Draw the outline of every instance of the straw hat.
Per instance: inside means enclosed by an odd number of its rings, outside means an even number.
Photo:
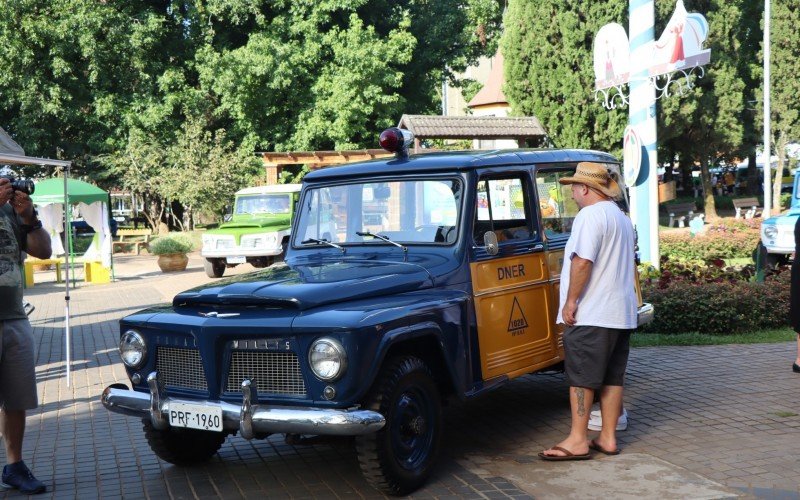
[[[559,184],[582,184],[605,195],[613,199],[621,198],[621,190],[618,183],[610,174],[607,168],[602,164],[591,162],[582,162],[577,165],[576,173],[571,177],[566,177],[559,179]]]

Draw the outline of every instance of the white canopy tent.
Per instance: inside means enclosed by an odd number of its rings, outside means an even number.
[[[67,182],[69,175],[72,162],[66,161],[26,156],[24,151],[0,126],[0,165],[43,165],[64,168],[64,192],[67,193]],[[70,387],[71,351],[71,338],[69,305],[70,297],[70,270],[69,266],[65,266],[65,281],[66,285],[65,292],[65,332],[66,366],[67,386]],[[70,223],[69,218],[69,209],[65,213],[65,226],[69,227]]]

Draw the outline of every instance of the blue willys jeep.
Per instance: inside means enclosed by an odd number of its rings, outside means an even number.
[[[572,174],[579,161],[601,162],[619,174],[618,160],[606,153],[574,150],[523,150],[440,153],[410,156],[404,153],[410,138],[398,129],[389,129],[381,142],[398,157],[314,171],[305,177],[284,263],[246,275],[228,278],[176,295],[171,305],[142,310],[121,320],[120,354],[133,388],[118,383],[104,390],[101,402],[112,411],[141,418],[150,447],[161,458],[174,464],[192,464],[212,457],[230,433],[249,439],[281,433],[293,438],[312,435],[354,436],[362,472],[374,486],[391,494],[407,494],[425,483],[435,464],[442,435],[442,402],[447,397],[469,399],[525,374],[559,368],[563,360],[562,325],[555,324],[563,250],[578,208],[568,188],[557,181]],[[641,304],[639,323],[652,319],[652,306]]]

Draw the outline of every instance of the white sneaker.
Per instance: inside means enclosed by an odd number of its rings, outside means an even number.
[[[588,430],[599,431],[602,429],[602,419],[600,410],[595,410],[590,413],[590,417],[588,425]],[[623,431],[627,429],[628,423],[628,417],[627,412],[624,408],[623,411],[617,422],[616,431]]]

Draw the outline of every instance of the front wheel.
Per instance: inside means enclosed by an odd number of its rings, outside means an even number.
[[[429,369],[422,360],[411,355],[391,359],[383,369],[366,403],[367,408],[381,413],[386,418],[386,425],[378,432],[356,438],[356,448],[362,473],[372,486],[393,495],[405,495],[412,492],[424,484],[434,468],[440,447],[442,424],[440,394]]]
[[[223,259],[213,259],[207,258],[204,262],[204,269],[208,277],[212,277],[217,278],[223,276],[226,265]]]
[[[163,431],[155,429],[149,419],[143,419],[143,427],[146,438],[151,449],[159,458],[173,464],[182,466],[197,464],[206,461],[216,453],[224,442],[226,436],[222,433],[180,428],[171,428]]]

